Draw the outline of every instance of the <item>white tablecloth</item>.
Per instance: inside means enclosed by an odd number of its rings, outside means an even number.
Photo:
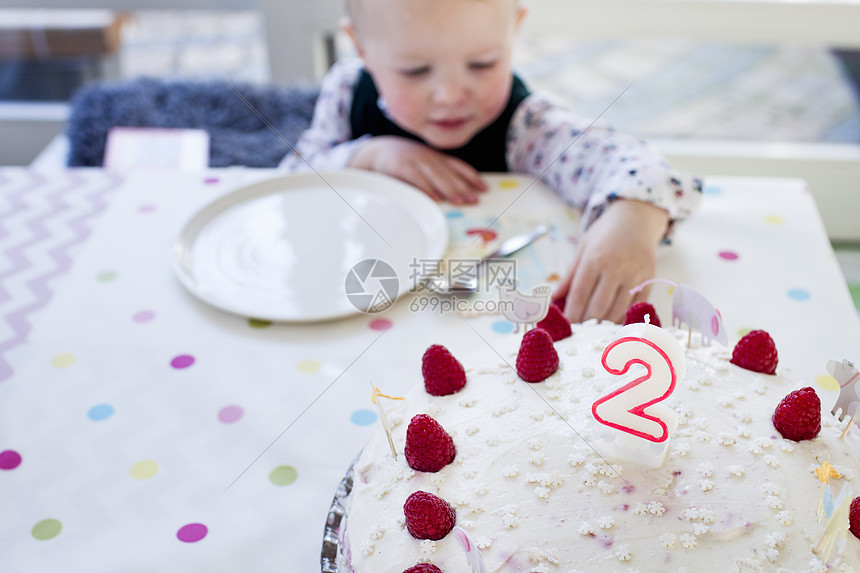
[[[370,380],[390,395],[401,395],[420,381],[420,357],[429,344],[442,343],[457,356],[479,359],[494,343],[509,339],[512,326],[499,315],[463,316],[415,306],[417,299],[407,295],[386,312],[315,325],[280,325],[233,317],[198,301],[179,284],[171,270],[172,245],[187,219],[215,197],[274,172],[232,169],[181,175],[141,173],[118,176],[94,170],[41,173],[11,168],[0,171],[0,400],[0,570],[16,572],[71,571],[318,571],[323,527],[332,496],[350,462],[379,423],[370,399]],[[708,179],[701,214],[677,230],[674,246],[660,253],[659,276],[695,287],[721,309],[732,345],[747,328],[763,328],[772,334],[780,354],[780,369],[791,368],[815,386],[827,359],[857,358],[860,353],[860,324],[809,192],[801,180]],[[539,184],[527,189],[528,178],[493,176],[491,193],[476,208],[445,207],[454,253],[472,256],[488,247],[474,233],[504,212],[494,228],[501,238],[546,221],[555,224],[552,233],[516,256],[522,291],[563,274],[574,247],[579,218]],[[651,295],[664,322],[672,321],[668,288],[657,284]]]

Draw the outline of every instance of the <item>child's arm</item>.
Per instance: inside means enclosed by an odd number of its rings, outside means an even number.
[[[400,179],[417,187],[437,201],[447,200],[454,204],[472,204],[478,201],[476,193],[485,191],[487,187],[477,171],[469,164],[459,159],[436,151],[421,143],[396,136],[379,136],[365,140],[357,147],[348,164],[348,166],[380,172]]]
[[[301,157],[291,150],[280,163],[280,167],[293,171],[341,169],[345,167],[357,146],[362,143],[362,139],[352,139],[349,116],[352,100],[352,91],[361,70],[361,62],[357,60],[348,59],[335,63],[323,79],[310,126],[301,136],[294,147]]]
[[[601,216],[590,226],[581,239],[571,267],[564,281],[554,295],[554,299],[565,298],[565,315],[571,320],[577,322],[590,318],[608,319],[619,322],[623,319],[626,309],[632,304],[647,297],[648,287],[632,296],[628,293],[631,288],[653,277],[656,269],[656,246],[667,231],[669,220],[668,212],[648,203],[635,200],[617,200],[610,204]]]
[[[583,210],[583,236],[567,278],[555,293],[556,298],[566,297],[565,315],[577,322],[590,318],[620,320],[628,306],[648,293],[644,291],[634,299],[627,291],[655,274],[656,247],[672,224],[696,210],[701,194],[701,182],[695,178],[672,170],[663,157],[644,141],[603,127],[590,126],[590,122],[576,117],[567,109],[537,95],[532,95],[523,103],[513,119],[508,138],[508,161],[511,168],[538,176],[570,203]]]

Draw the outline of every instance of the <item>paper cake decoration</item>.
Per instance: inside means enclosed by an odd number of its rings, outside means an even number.
[[[649,284],[660,282],[673,286],[672,310],[673,314],[673,326],[680,327],[686,324],[691,332],[694,328],[701,333],[703,345],[708,346],[713,339],[724,345],[728,344],[727,336],[720,312],[699,292],[686,285],[680,285],[664,279],[653,279],[644,282],[630,291],[631,295],[636,294]]]
[[[838,383],[840,387],[840,391],[838,399],[831,412],[834,415],[841,421],[847,416],[856,419],[858,407],[860,403],[860,388],[857,384],[860,379],[860,372],[855,368],[853,363],[847,360],[843,360],[840,362],[836,360],[829,360],[826,367],[828,372]]]
[[[515,332],[519,332],[520,326],[525,331],[532,327],[545,318],[549,309],[551,297],[551,287],[547,285],[534,286],[530,294],[520,292],[515,288],[506,287],[499,285],[499,308],[505,318],[516,324]]]

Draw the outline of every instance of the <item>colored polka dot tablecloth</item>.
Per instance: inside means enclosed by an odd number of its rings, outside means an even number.
[[[197,174],[132,173],[117,176],[94,169],[46,173],[0,168],[0,458],[0,570],[7,572],[82,571],[318,572],[323,530],[330,502],[351,461],[380,422],[371,400],[371,383],[395,397],[420,382],[420,357],[429,344],[442,343],[458,356],[491,356],[491,345],[518,335],[515,325],[496,312],[454,311],[410,293],[383,312],[312,325],[290,325],[230,315],[202,303],[184,289],[171,270],[172,246],[187,220],[216,197],[277,173],[233,168]],[[677,229],[674,245],[659,254],[658,275],[697,289],[720,309],[731,345],[749,329],[763,328],[772,334],[780,354],[780,368],[791,368],[828,395],[827,359],[860,359],[860,324],[808,189],[797,179],[709,179],[700,215]],[[580,219],[545,188],[521,177],[487,176],[492,189],[477,207],[442,206],[450,233],[450,256],[480,256],[506,237],[544,222],[552,227],[547,236],[515,255],[520,290],[560,281],[576,247]],[[664,321],[671,317],[670,288],[658,283],[650,295]]]

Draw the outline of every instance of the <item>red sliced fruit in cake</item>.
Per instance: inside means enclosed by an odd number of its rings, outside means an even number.
[[[653,305],[645,300],[632,305],[627,309],[625,317],[624,326],[633,323],[646,323],[645,316],[649,314],[649,323],[660,328],[662,325],[660,320]]]
[[[444,346],[438,345],[432,345],[425,352],[422,359],[422,372],[426,391],[430,394],[436,396],[450,395],[462,389],[466,383],[466,377],[464,368]]]
[[[815,438],[821,430],[821,401],[812,387],[806,387],[790,393],[782,399],[773,414],[773,424],[783,437],[795,441],[809,440]]]
[[[439,540],[446,536],[454,527],[456,518],[455,510],[443,499],[428,492],[419,490],[410,495],[406,500],[403,507],[407,529],[414,538],[421,539]]]
[[[418,414],[412,418],[407,429],[405,449],[405,456],[410,467],[416,471],[429,472],[437,472],[455,459],[456,449],[452,438],[434,418],[425,414]]]
[[[549,333],[541,328],[535,328],[525,333],[523,337],[516,361],[516,367],[518,375],[527,382],[541,382],[554,373],[559,366],[559,357],[553,345],[553,340]]]
[[[545,318],[537,323],[536,327],[546,330],[550,335],[554,342],[569,337],[572,333],[570,321],[565,317],[560,309],[556,305],[551,304]]]
[[[778,361],[777,351],[774,342],[769,334],[763,330],[753,330],[742,338],[735,347],[732,354],[731,363],[748,370],[766,374],[775,374]]]
[[[429,563],[420,563],[403,571],[403,573],[443,573],[441,569],[434,565]]]
[[[860,538],[860,497],[855,497],[850,504],[849,515],[849,530],[855,537]]]

